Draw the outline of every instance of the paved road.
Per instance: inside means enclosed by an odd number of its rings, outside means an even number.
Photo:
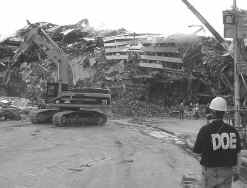
[[[55,187],[60,188],[133,188],[165,188],[163,187],[175,188],[180,187],[180,183],[183,175],[191,172],[198,175],[200,172],[200,167],[197,161],[175,144],[167,140],[158,139],[151,136],[146,131],[140,130],[140,127],[130,126],[124,126],[112,122],[103,127],[74,127],[60,128],[49,125],[35,125],[25,122],[0,122],[0,188],[51,188]]]

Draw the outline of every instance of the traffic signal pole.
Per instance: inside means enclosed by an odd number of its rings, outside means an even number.
[[[237,66],[239,58],[238,38],[238,26],[237,11],[237,7],[236,0],[233,0],[233,9],[235,16],[234,36],[233,40],[234,48],[234,117],[235,123],[234,123],[236,127],[239,127],[240,125],[240,94],[239,89],[240,91],[239,78],[239,74],[237,68]]]

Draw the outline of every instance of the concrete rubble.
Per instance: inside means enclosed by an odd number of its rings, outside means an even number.
[[[132,115],[137,116],[147,115],[148,116],[163,115],[177,109],[175,108],[183,99],[187,105],[191,102],[195,103],[206,104],[215,94],[220,94],[225,96],[231,100],[233,87],[232,84],[233,77],[232,68],[233,60],[215,39],[208,37],[203,37],[195,35],[184,35],[180,34],[167,37],[163,37],[153,34],[148,35],[151,40],[159,42],[160,40],[176,44],[179,50],[179,56],[182,60],[183,64],[182,70],[179,74],[175,71],[168,72],[164,69],[159,69],[152,67],[146,68],[140,67],[140,59],[136,58],[132,59],[111,61],[106,59],[104,41],[104,37],[127,36],[133,36],[140,43],[146,40],[137,38],[143,34],[132,34],[124,29],[114,30],[97,30],[90,26],[87,19],[84,19],[75,24],[62,26],[44,22],[36,23],[46,31],[58,45],[69,57],[73,72],[73,80],[77,87],[91,86],[94,87],[100,87],[103,83],[111,89],[113,98],[113,111],[119,114],[126,116]],[[48,63],[44,54],[34,45],[26,53],[19,56],[16,62],[13,62],[12,58],[21,43],[23,34],[30,28],[27,26],[16,32],[16,35],[8,38],[0,42],[0,63],[1,95],[24,97],[34,101],[39,99],[43,84],[46,78],[51,74],[53,69],[48,67]],[[245,101],[246,88],[241,83],[241,102]],[[11,74],[10,81],[6,84],[6,74]],[[13,65],[14,69],[8,70],[9,65]],[[141,52],[141,46],[138,52],[137,53]],[[129,48],[134,48],[129,44]]]

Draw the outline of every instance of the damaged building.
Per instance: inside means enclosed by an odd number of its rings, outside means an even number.
[[[36,23],[52,38],[68,57],[71,66],[73,71],[73,82],[78,87],[100,87],[103,85],[111,89],[113,100],[113,111],[121,113],[126,115],[159,114],[166,112],[172,107],[183,101],[187,104],[191,102],[198,102],[205,105],[213,96],[220,94],[232,99],[233,91],[233,73],[232,69],[233,61],[231,57],[221,45],[213,38],[194,35],[189,35],[179,34],[166,37],[159,34],[137,33],[131,33],[123,29],[115,30],[97,30],[90,26],[87,19],[84,19],[76,24],[61,26],[49,23]],[[23,39],[24,33],[28,30],[28,26],[17,31],[16,35],[8,38],[0,42],[0,63],[2,95],[19,96],[31,98],[39,94],[42,87],[42,82],[57,69],[51,66],[46,57],[38,47],[33,44],[26,53],[22,53],[16,56],[20,44]],[[244,83],[241,86],[241,99],[244,103],[246,90]],[[243,81],[246,75],[242,75]],[[14,56],[18,58],[13,59]]]

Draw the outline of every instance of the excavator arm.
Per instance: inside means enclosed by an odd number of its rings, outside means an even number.
[[[31,29],[25,34],[24,38],[24,42],[22,42],[18,50],[13,58],[13,63],[17,62],[19,56],[27,51],[32,44],[36,44],[46,55],[48,59],[48,62],[56,64],[57,68],[56,82],[59,84],[58,94],[62,92],[62,84],[71,85],[73,84],[73,73],[67,57],[63,52],[57,45],[43,29],[35,25],[31,25]]]

